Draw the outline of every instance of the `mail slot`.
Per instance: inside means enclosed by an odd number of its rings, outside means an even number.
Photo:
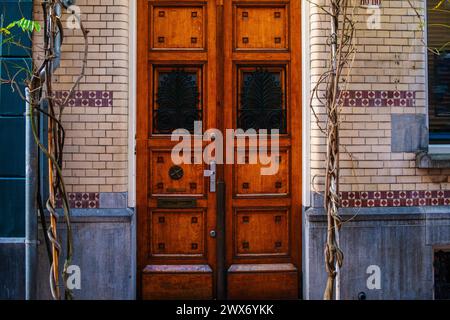
[[[197,206],[197,201],[196,199],[184,198],[158,198],[157,201],[157,207],[160,208],[196,208]]]

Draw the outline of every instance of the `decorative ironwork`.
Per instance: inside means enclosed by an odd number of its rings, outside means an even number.
[[[255,71],[245,75],[241,95],[241,100],[238,118],[238,127],[245,130],[252,129],[258,130],[265,129],[269,130],[274,129],[278,129],[281,134],[286,133],[286,113],[283,107],[283,91],[280,82],[275,73],[260,69],[255,70]]]
[[[200,101],[199,96],[199,92],[196,74],[186,72],[182,70],[175,70],[170,72],[161,74],[159,78],[159,83],[157,95],[157,100],[158,108],[154,110],[154,133],[170,134],[177,129],[185,129],[191,132],[194,130],[194,122],[202,120],[202,111],[198,106]]]
[[[184,172],[182,168],[179,166],[172,166],[169,170],[169,175],[171,179],[175,180],[179,180],[184,176]]]
[[[446,299],[444,300],[450,299],[450,252],[442,250],[435,252],[434,263],[434,271],[435,293],[435,299],[440,300]]]

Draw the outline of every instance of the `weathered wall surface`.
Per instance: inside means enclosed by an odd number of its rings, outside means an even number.
[[[355,1],[356,37],[357,53],[350,76],[344,77],[347,85],[343,87],[343,102],[340,131],[341,154],[340,187],[344,220],[351,219],[345,223],[341,233],[341,245],[345,255],[342,273],[342,299],[357,299],[360,292],[365,292],[368,299],[432,299],[434,282],[433,275],[433,254],[435,247],[450,247],[450,168],[420,168],[416,161],[416,152],[428,150],[428,134],[426,90],[426,50],[423,33],[420,29],[421,20],[406,1],[383,0],[378,7],[367,8],[360,6],[360,1]],[[323,181],[326,140],[313,116],[311,126],[311,185],[312,209],[306,208],[304,242],[305,298],[321,299],[326,281],[324,262],[324,245],[326,234],[326,226],[323,213]],[[328,64],[327,41],[329,25],[328,19],[317,6],[310,4],[311,77],[312,87]],[[381,267],[381,290],[368,290],[366,270],[371,264]],[[321,121],[325,120],[325,109],[314,99],[313,106]],[[410,1],[421,13],[425,12],[425,1]],[[379,12],[379,25],[373,28],[368,25],[369,17],[375,18]]]
[[[450,243],[450,213],[444,208],[422,207],[424,208],[399,208],[388,210],[382,208],[346,209],[343,213],[344,220],[352,219],[343,226],[341,234],[341,244],[344,254],[344,264],[342,270],[341,291],[342,299],[358,299],[359,292],[364,292],[368,300],[387,299],[433,299],[434,286],[433,271],[433,249]],[[307,230],[305,248],[305,284],[304,291],[306,299],[322,299],[326,281],[323,253],[326,234],[326,224],[322,211],[312,209],[306,212],[306,226]],[[369,290],[366,283],[370,275],[366,273],[367,268],[372,265],[380,266],[381,285],[380,289]]]
[[[118,209],[110,209],[108,210],[74,210],[73,216],[74,254],[71,264],[79,266],[81,271],[81,289],[73,291],[75,299],[92,299],[96,300],[111,299],[135,299],[135,270],[134,262],[136,258],[135,253],[134,224],[132,223],[133,211]],[[39,276],[38,288],[39,299],[51,299],[48,280],[49,264],[45,248],[42,244],[40,248],[38,272]],[[65,229],[62,225],[59,231],[61,239],[65,240]]]
[[[73,291],[75,300],[91,299],[97,300],[126,299],[135,299],[135,261],[136,257],[133,215],[133,211],[120,209],[109,209],[107,210],[74,210],[72,224],[73,232],[74,254],[71,264],[80,267],[81,275],[81,289]],[[18,243],[0,244],[0,299],[25,299],[25,247],[23,241],[18,241]],[[40,241],[37,272],[38,276],[37,299],[52,299],[49,287],[49,273],[50,267],[41,229],[39,231]],[[65,229],[62,223],[58,233],[62,241],[65,253]],[[60,261],[61,269],[64,262],[64,255]]]

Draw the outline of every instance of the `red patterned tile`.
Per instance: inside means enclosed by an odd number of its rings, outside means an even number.
[[[104,91],[98,90],[94,91],[88,90],[81,91],[75,91],[69,99],[67,104],[72,107],[113,107],[113,91]],[[65,99],[66,99],[69,93],[68,91],[55,91],[55,101],[61,103]]]
[[[99,193],[84,193],[79,192],[75,193],[68,193],[68,197],[69,205],[70,208],[83,209],[94,209],[99,208]],[[57,208],[62,208],[62,201],[60,196],[57,196],[56,204]]]
[[[364,191],[360,192],[341,192],[341,206],[345,208],[358,207],[399,207],[422,206],[446,206],[450,205],[450,190],[429,190],[425,191],[422,190],[418,191],[386,191],[368,192]]]
[[[416,93],[413,91],[387,91],[365,90],[364,91],[358,90],[349,90],[342,92],[341,97],[344,106],[353,107],[412,107],[415,105],[415,101]]]

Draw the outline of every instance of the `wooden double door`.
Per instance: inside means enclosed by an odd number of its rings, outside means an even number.
[[[301,17],[300,0],[282,1],[273,0],[257,1],[210,0],[206,1],[156,1],[138,0],[138,52],[137,169],[138,295],[144,299],[294,299],[300,297],[301,263]],[[192,141],[186,140],[193,152],[184,155],[182,164],[174,160],[171,150],[181,142],[170,135],[177,129]],[[258,139],[262,129],[277,130],[278,152],[273,139],[259,139],[256,146],[249,141],[256,136],[248,129],[256,129]],[[261,146],[266,146],[271,160],[276,164],[274,172],[262,174],[262,169],[274,164],[253,156]],[[203,155],[211,144],[217,148],[210,159]],[[226,130],[239,128],[246,132],[226,136]],[[218,158],[222,144],[223,159]]]

